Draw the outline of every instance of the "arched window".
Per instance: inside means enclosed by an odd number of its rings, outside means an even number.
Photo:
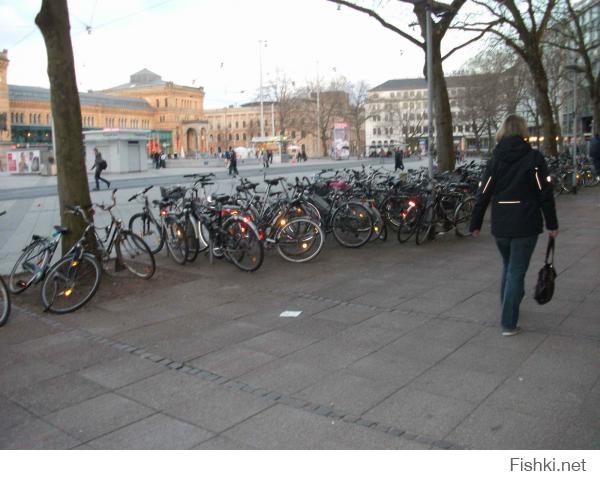
[[[236,141],[239,141],[239,134],[236,134]]]
[[[243,134],[243,139],[244,141],[248,139],[247,138],[246,133]]]
[[[160,107],[160,103],[159,99],[156,99],[156,107],[158,108]]]
[[[168,107],[168,100],[166,97],[164,100],[164,106],[167,107]]]

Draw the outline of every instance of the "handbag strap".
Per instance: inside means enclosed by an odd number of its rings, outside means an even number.
[[[555,241],[554,237],[549,237],[545,259],[545,263],[547,264],[551,264],[551,266],[554,262]],[[548,262],[548,259],[551,254],[551,260],[552,261]]]

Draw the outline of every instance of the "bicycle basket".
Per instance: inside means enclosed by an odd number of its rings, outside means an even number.
[[[329,205],[325,199],[324,198],[317,194],[311,194],[309,198],[310,198],[310,200],[319,210],[324,211],[328,211],[329,209]]]
[[[174,186],[166,186],[168,187],[161,186],[160,189],[161,195],[163,199],[178,200],[184,197],[186,191],[184,187],[179,185]]]

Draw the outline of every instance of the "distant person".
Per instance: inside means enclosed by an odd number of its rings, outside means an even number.
[[[558,224],[552,186],[547,180],[548,171],[543,155],[525,140],[528,134],[527,123],[522,117],[512,114],[507,117],[496,134],[496,146],[482,178],[471,220],[470,229],[474,237],[478,238],[487,206],[492,203],[491,229],[503,262],[503,269],[500,291],[502,336],[511,336],[519,333],[518,321],[520,304],[524,295],[524,279],[539,236],[543,231],[543,219],[552,239],[558,235]]]
[[[263,166],[263,168],[267,168],[269,167],[268,158],[267,152],[263,149],[260,152],[260,160]]]
[[[397,148],[395,151],[395,171],[398,170],[404,171],[403,154],[403,153],[401,149]]]
[[[301,151],[301,155],[303,162],[306,162],[307,160],[307,155],[306,151],[305,146],[306,145],[302,144]]]
[[[160,167],[162,168],[166,168],[166,164],[167,156],[164,152],[160,155]]]
[[[596,176],[600,181],[600,134],[596,133],[592,138],[590,142],[589,154],[594,166]]]
[[[268,164],[271,165],[273,160],[273,154],[271,150],[267,150],[267,156]]]
[[[237,169],[237,155],[234,149],[230,147],[229,154],[229,175],[234,177],[238,175],[239,175],[239,173]]]
[[[101,177],[101,172],[107,168],[107,162],[103,159],[101,154],[97,148],[94,148],[95,160],[93,165],[90,170],[95,170],[95,182],[96,186],[95,191],[100,191],[99,185],[99,181],[103,182],[107,185],[107,189],[111,188],[110,187],[110,182],[105,179]]]

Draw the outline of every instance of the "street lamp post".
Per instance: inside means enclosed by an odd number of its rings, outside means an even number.
[[[267,40],[259,40],[259,61],[260,83],[260,93],[259,91],[260,99],[260,117],[261,137],[265,137],[264,126],[264,116],[263,95],[263,87],[262,64],[262,51],[263,43],[266,48],[267,44]]]
[[[320,104],[320,92],[319,75],[318,60],[316,64],[317,82],[316,102],[317,116],[317,145],[316,152],[320,157],[321,147],[321,133]]]
[[[577,147],[577,77],[578,73],[582,73],[584,71],[583,67],[576,64],[570,64],[565,66],[565,70],[572,72],[573,90],[573,118],[572,141],[572,165],[573,169],[572,178],[572,187],[573,193],[577,193],[577,161],[576,159]]]
[[[433,70],[432,63],[433,59],[432,44],[432,32],[433,28],[432,23],[431,12],[428,7],[426,11],[427,16],[426,29],[427,65],[427,78],[428,100],[428,166],[430,179],[433,179],[433,100],[432,102],[433,94]]]

